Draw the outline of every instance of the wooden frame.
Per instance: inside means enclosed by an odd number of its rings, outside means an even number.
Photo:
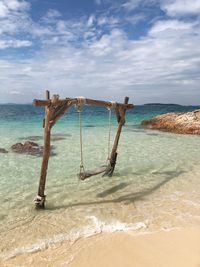
[[[46,100],[34,100],[33,103],[34,106],[45,106],[45,117],[43,122],[44,134],[44,140],[43,157],[41,169],[40,177],[39,181],[38,194],[35,200],[36,208],[45,208],[45,193],[44,195],[46,180],[48,164],[50,153],[51,133],[51,129],[53,126],[64,114],[72,105],[84,105],[82,104],[101,106],[109,108],[115,109],[116,116],[118,124],[118,127],[113,146],[110,158],[110,164],[111,168],[107,174],[107,175],[112,176],[115,168],[117,156],[117,149],[122,128],[125,122],[125,116],[126,110],[134,108],[134,104],[128,104],[129,98],[125,96],[124,103],[111,102],[78,97],[76,98],[68,98],[61,100],[58,95],[54,95],[50,100],[50,95],[49,91],[46,91]]]

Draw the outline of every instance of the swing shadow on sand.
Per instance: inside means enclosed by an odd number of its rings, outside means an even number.
[[[126,194],[117,198],[110,200],[105,200],[86,202],[80,202],[72,204],[67,205],[49,206],[45,208],[48,210],[55,210],[65,208],[69,208],[79,206],[96,205],[100,204],[119,203],[123,202],[126,204],[133,203],[136,201],[142,200],[143,198],[148,196],[158,190],[167,183],[185,173],[185,171],[168,171],[164,172],[154,172],[154,175],[166,175],[165,179],[162,181],[157,183],[156,185],[137,192]],[[98,194],[97,193],[97,197],[102,198],[114,193],[124,188],[129,185],[126,183],[121,183],[118,185],[110,188]]]

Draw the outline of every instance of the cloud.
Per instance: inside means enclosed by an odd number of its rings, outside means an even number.
[[[142,1],[143,0],[130,0],[126,1],[126,2],[122,4],[122,7],[126,9],[127,10],[131,11],[138,7],[139,5]]]
[[[95,0],[95,4],[100,5],[101,5],[102,1],[103,0]]]
[[[161,2],[161,8],[170,16],[176,16],[193,15],[198,15],[200,12],[200,0],[165,0]]]
[[[18,91],[10,91],[9,94],[12,95],[22,95],[22,93]]]
[[[134,39],[133,35],[140,29],[134,27],[140,20],[147,23],[148,13],[135,14],[134,6],[141,5],[146,5],[146,1],[122,1],[130,5],[122,6],[123,10],[127,8],[128,13],[119,13],[115,10],[111,14],[110,10],[98,13],[93,12],[90,16],[83,16],[79,18],[65,19],[58,10],[49,9],[43,17],[37,21],[32,21],[28,7],[20,8],[20,16],[13,11],[6,18],[2,18],[0,32],[0,48],[4,49],[8,47],[37,47],[34,53],[26,57],[8,57],[0,60],[0,99],[5,102],[22,101],[20,94],[23,94],[23,101],[30,102],[34,98],[43,98],[43,90],[47,88],[55,93],[59,93],[62,97],[80,95],[120,100],[126,95],[133,96],[137,103],[152,102],[176,102],[188,104],[193,104],[200,99],[199,80],[200,56],[200,47],[196,44],[200,44],[200,27],[198,19],[191,19],[184,20],[177,17],[170,18],[165,16],[160,17],[148,23],[149,28],[145,27],[146,33]],[[164,4],[169,3],[165,0]],[[133,13],[128,12],[132,9]],[[12,93],[19,92],[19,94]]]
[[[155,8],[155,5],[158,5],[159,1],[164,1],[162,0],[126,0],[121,3],[121,7],[125,9],[127,11],[131,12],[135,10],[140,8],[140,10],[143,9],[148,8],[146,7],[151,8]]]
[[[88,18],[87,25],[89,27],[93,26],[93,24],[95,20],[95,16],[93,15],[92,15]]]
[[[49,9],[47,12],[46,16],[44,17],[52,19],[53,18],[57,18],[62,17],[62,14],[57,10],[53,9]]]
[[[33,58],[28,59],[15,62],[5,61],[0,63],[0,81],[3,88],[8,88],[13,91],[21,91],[25,92],[24,99],[31,99],[37,97],[43,97],[43,93],[42,89],[47,88],[59,94],[63,97],[67,96],[82,95],[119,100],[126,94],[135,98],[137,102],[162,101],[166,101],[184,103],[194,103],[194,99],[200,98],[199,84],[200,48],[195,44],[200,42],[200,37],[197,33],[200,27],[195,24],[179,22],[175,20],[167,21],[158,21],[154,23],[147,36],[138,40],[130,40],[125,32],[119,29],[114,29],[109,33],[101,36],[88,44],[85,40],[80,47],[75,47],[72,43],[68,43],[64,46],[53,46],[48,49],[42,50]],[[174,33],[173,38],[169,38],[168,33],[169,30]]]
[[[16,48],[24,47],[28,47],[32,45],[32,44],[33,43],[28,40],[20,40],[14,39],[16,40],[0,40],[0,49],[3,49],[11,47]]]
[[[190,32],[192,30],[196,23],[186,22],[181,21],[177,20],[165,20],[161,21],[157,21],[157,23],[150,29],[149,34],[152,35],[165,34],[170,35],[168,34],[178,35],[182,34],[186,32]],[[176,35],[175,37],[177,37]]]
[[[15,12],[22,12],[29,9],[30,8],[30,4],[26,1],[12,0],[0,0],[0,18],[2,18],[8,16],[10,13]]]
[[[0,32],[0,49],[10,48],[11,47],[13,48],[28,47],[32,45],[32,41],[27,38],[23,38],[23,33],[26,31],[25,28],[28,29],[27,25],[29,20],[28,12],[30,8],[30,4],[26,1],[12,0],[7,1],[5,0],[0,0],[0,25],[1,23]]]

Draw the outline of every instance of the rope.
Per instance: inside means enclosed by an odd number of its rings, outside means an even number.
[[[85,172],[84,168],[83,155],[83,140],[82,125],[82,115],[80,110],[79,114],[79,118],[80,130],[80,153],[81,157],[80,164],[80,174],[82,171]]]
[[[109,113],[108,124],[109,128],[108,135],[108,150],[106,151],[108,151],[106,163],[108,163],[110,160],[110,150],[111,136],[111,121],[112,109],[110,108],[108,108]]]
[[[82,113],[81,106],[86,103],[86,101],[84,97],[77,97],[77,103],[76,107],[77,111],[79,114],[80,135],[80,157],[81,155],[80,164],[80,174],[85,172],[84,168],[83,151],[83,141],[82,124]]]
[[[107,108],[109,112],[108,125],[109,129],[108,134],[108,148],[107,152],[108,151],[106,163],[107,164],[109,163],[110,165],[110,158],[111,160],[110,156],[112,155],[110,155],[111,139],[111,121],[112,113],[112,109],[116,108],[116,102],[114,101],[110,101],[111,105],[112,106]]]
[[[86,98],[82,96],[78,96],[80,97],[76,97],[77,101],[77,106],[76,104],[77,108],[78,113],[79,111],[78,110],[80,109],[81,105],[87,104],[86,103]]]
[[[110,101],[111,105],[111,109],[116,108],[117,104],[115,101]]]

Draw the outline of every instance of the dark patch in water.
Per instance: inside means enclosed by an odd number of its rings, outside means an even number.
[[[125,131],[128,131],[140,133],[144,133],[145,131],[145,129],[142,129],[138,126],[140,125],[130,125],[125,127]]]
[[[21,137],[17,139],[22,140],[26,140],[27,139],[31,141],[38,141],[43,139],[43,136],[29,136],[25,137]]]
[[[129,185],[126,183],[121,183],[118,185],[113,187],[98,194],[97,193],[97,197],[98,197],[102,198],[114,193],[126,187],[127,186]]]
[[[84,125],[85,128],[93,128],[97,126],[94,125]]]
[[[7,153],[9,152],[5,149],[3,148],[0,148],[0,153],[6,154]]]
[[[71,137],[73,135],[69,134],[52,134],[51,137],[51,141],[59,141],[67,139],[67,137]],[[38,141],[43,140],[43,136],[28,136],[26,137],[20,137],[19,140],[27,140],[27,139],[31,141]]]
[[[147,133],[147,135],[152,136],[159,136],[159,134],[151,133]]]

